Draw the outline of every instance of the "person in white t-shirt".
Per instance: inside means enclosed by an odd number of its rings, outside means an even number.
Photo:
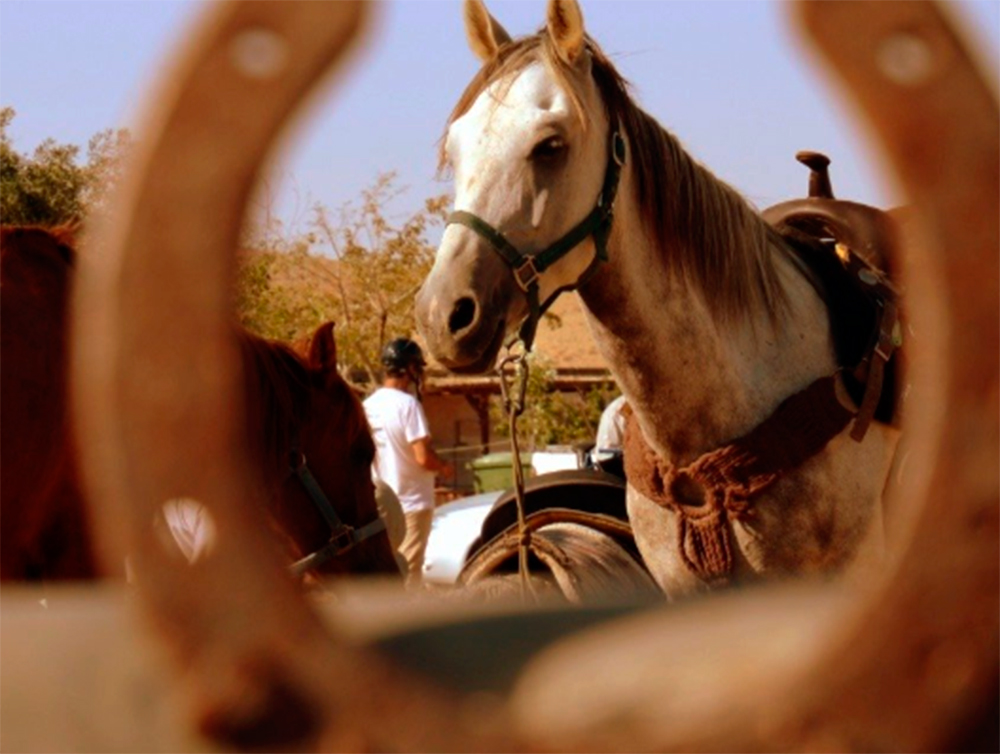
[[[599,423],[596,439],[596,447],[598,451],[620,451],[623,447],[624,441],[625,419],[621,412],[625,404],[625,399],[624,395],[620,395],[609,403],[602,413]]]
[[[383,385],[364,401],[364,406],[377,448],[374,470],[376,478],[388,485],[396,494],[402,507],[406,523],[406,533],[398,550],[408,564],[407,585],[418,584],[422,578],[423,563],[434,511],[434,483],[436,473],[448,478],[453,472],[452,466],[439,457],[433,449],[427,419],[420,401],[409,392],[412,387],[419,394],[425,363],[421,348],[411,340],[401,337],[385,345],[381,358],[385,373]]]
[[[622,414],[622,410],[626,403],[624,396],[620,395],[605,408],[600,418],[595,446],[591,454],[591,459],[595,467],[601,470],[624,478],[623,450],[625,426],[625,418]]]

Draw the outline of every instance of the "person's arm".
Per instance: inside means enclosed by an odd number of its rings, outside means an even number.
[[[438,456],[431,445],[429,436],[411,442],[417,464],[428,471],[441,474],[442,476],[449,477],[453,472],[453,468],[451,464],[445,461]]]

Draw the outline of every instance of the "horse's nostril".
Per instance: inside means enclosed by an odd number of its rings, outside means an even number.
[[[451,333],[454,334],[469,327],[474,322],[476,314],[476,304],[470,297],[463,297],[457,301],[449,318],[449,328]]]

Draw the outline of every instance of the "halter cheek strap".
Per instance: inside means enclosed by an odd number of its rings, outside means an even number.
[[[293,563],[290,567],[291,572],[297,576],[321,565],[332,558],[342,554],[369,538],[385,530],[385,521],[379,516],[364,526],[355,528],[342,521],[309,468],[304,454],[294,449],[290,454],[290,462],[291,470],[301,482],[307,493],[331,529],[331,538],[325,546]]]
[[[622,167],[626,159],[626,146],[620,130],[615,129],[609,138],[608,161],[603,184],[594,209],[580,222],[560,238],[541,251],[530,255],[520,251],[498,230],[477,215],[463,210],[452,212],[447,219],[447,225],[460,224],[472,230],[489,243],[510,267],[516,283],[526,295],[529,306],[529,313],[519,332],[519,336],[526,349],[530,350],[540,317],[562,292],[575,289],[584,284],[595,272],[601,262],[607,261],[607,243],[613,220],[613,209]],[[539,278],[542,273],[589,237],[593,237],[595,246],[595,258],[575,283],[557,289],[542,303],[539,299]]]

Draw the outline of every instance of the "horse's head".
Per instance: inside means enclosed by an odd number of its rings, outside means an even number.
[[[594,212],[607,186],[609,170],[617,171],[609,157],[610,140],[607,115],[591,73],[591,44],[584,33],[582,17],[576,0],[550,0],[546,27],[533,36],[513,41],[478,0],[465,0],[465,20],[469,44],[484,64],[454,109],[443,144],[442,160],[455,174],[455,211],[443,236],[433,268],[417,298],[417,318],[431,352],[450,370],[465,372],[485,371],[493,362],[506,335],[516,331],[534,308],[531,297],[542,304],[559,290],[576,284],[596,259],[593,234],[578,235],[579,225],[594,214],[594,229],[604,220]]]
[[[271,518],[290,546],[290,555],[297,559],[322,550],[330,541],[332,528],[319,497],[326,498],[339,520],[357,530],[379,520],[371,473],[375,448],[360,400],[337,370],[333,323],[325,323],[314,333],[305,359],[273,342],[266,347],[284,364],[265,367],[267,381],[277,398],[264,413],[263,434],[265,438],[266,466],[272,470],[276,493],[271,496]],[[352,573],[400,573],[387,535],[382,529],[342,553],[326,559],[315,569],[325,574]],[[250,396],[252,414],[255,398]]]

